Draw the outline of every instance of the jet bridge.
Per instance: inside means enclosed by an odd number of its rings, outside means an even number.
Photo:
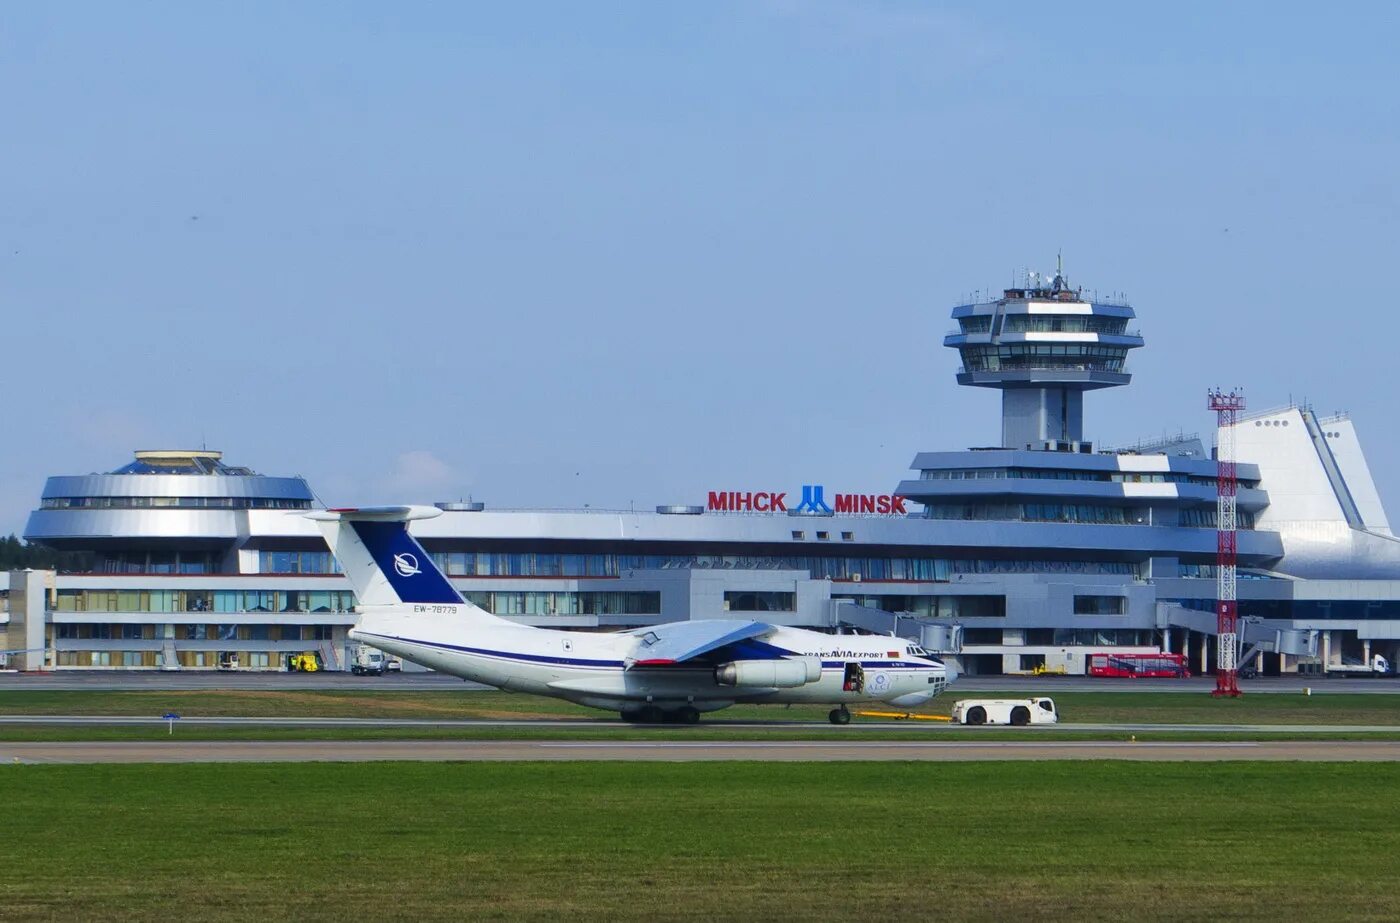
[[[876,634],[890,635],[912,641],[930,653],[937,655],[955,655],[961,652],[963,626],[904,612],[892,612],[843,601],[832,601],[835,625],[856,628]]]
[[[1259,653],[1277,653],[1300,657],[1316,657],[1318,653],[1318,630],[1291,629],[1289,620],[1274,620],[1243,617],[1239,619],[1240,647],[1246,651],[1237,663],[1240,668],[1246,666]],[[1206,635],[1217,635],[1217,620],[1214,613],[1188,608],[1172,603],[1158,602],[1157,607],[1157,622],[1159,628],[1175,627]]]

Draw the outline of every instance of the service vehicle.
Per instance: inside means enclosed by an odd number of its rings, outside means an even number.
[[[289,672],[318,672],[323,669],[318,655],[314,652],[304,652],[304,653],[289,655],[287,659],[287,668]]]
[[[351,666],[351,672],[355,675],[382,675],[388,668],[386,656],[380,651],[365,645],[358,645],[354,652],[354,659]]]
[[[1357,658],[1343,658],[1343,662],[1339,664],[1327,664],[1326,669],[1327,674],[1343,674],[1359,676],[1379,676],[1388,674],[1390,670],[1388,659],[1379,654],[1374,654],[1368,661]]]
[[[1086,656],[1086,675],[1102,677],[1145,678],[1190,678],[1190,673],[1186,655],[1167,653],[1091,653]]]
[[[1024,699],[965,699],[956,701],[951,712],[951,723],[967,725],[1002,725],[1025,726],[1035,724],[1053,724],[1058,722],[1058,713],[1052,699],[1047,697],[1036,697]]]

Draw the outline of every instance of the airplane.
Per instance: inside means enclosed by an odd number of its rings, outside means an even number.
[[[739,704],[831,704],[830,723],[849,724],[851,703],[878,702],[906,708],[923,704],[942,692],[951,678],[944,664],[905,639],[876,635],[832,634],[742,619],[697,619],[611,632],[564,631],[521,625],[499,618],[464,600],[409,531],[407,523],[441,515],[433,506],[397,506],[321,510],[300,514],[315,521],[356,593],[359,619],[348,637],[427,668],[510,691],[554,697],[618,714],[631,723],[698,723],[701,714]]]

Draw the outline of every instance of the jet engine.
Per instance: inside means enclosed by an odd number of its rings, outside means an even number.
[[[725,663],[716,667],[715,678],[718,685],[792,688],[816,681],[821,678],[821,661],[817,658],[795,658],[796,659],[748,660]]]

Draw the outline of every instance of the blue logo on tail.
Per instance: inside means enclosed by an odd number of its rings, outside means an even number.
[[[437,603],[458,604],[464,601],[408,532],[405,522],[393,521],[367,521],[352,521],[350,524],[400,599],[406,603]]]

